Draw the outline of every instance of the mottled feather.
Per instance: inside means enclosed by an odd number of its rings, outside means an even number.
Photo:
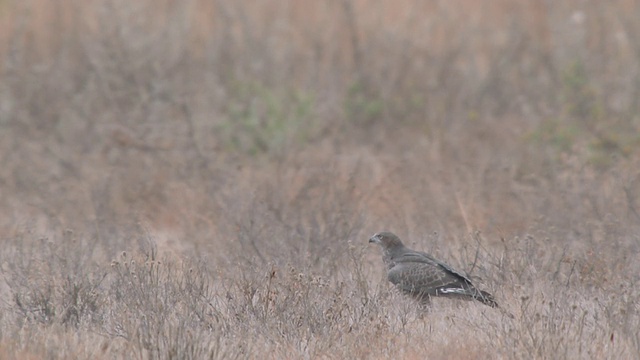
[[[428,302],[431,297],[436,296],[460,298],[469,300],[474,299],[492,307],[498,306],[492,295],[484,291],[478,290],[467,276],[426,253],[412,250],[405,247],[397,236],[388,232],[380,232],[370,238],[369,242],[380,244],[383,250],[383,259],[388,271],[388,280],[404,293],[424,302]]]

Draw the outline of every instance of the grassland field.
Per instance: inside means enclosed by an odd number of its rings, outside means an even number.
[[[628,0],[507,1],[365,0],[294,1],[116,0],[0,0],[0,359],[640,359],[640,21],[640,2]],[[435,299],[427,311],[395,291],[386,279],[379,249],[366,241],[381,230],[394,231],[409,247],[425,251],[465,272],[502,305],[498,311],[475,302]]]

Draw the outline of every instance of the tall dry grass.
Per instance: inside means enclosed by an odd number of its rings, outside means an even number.
[[[640,158],[638,4],[632,1],[588,2],[501,1],[452,3],[408,1],[394,2],[345,0],[256,2],[244,1],[4,1],[0,1],[0,303],[0,358],[419,358],[474,359],[497,358],[636,358],[640,352],[639,326]],[[365,245],[370,234],[387,228],[399,234],[411,247],[423,249],[467,272],[498,299],[505,313],[471,303],[436,300],[427,313],[392,290],[385,279],[378,251]]]

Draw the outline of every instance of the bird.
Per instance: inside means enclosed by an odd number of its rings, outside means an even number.
[[[477,289],[466,275],[426,253],[412,250],[404,246],[399,237],[390,232],[380,232],[375,234],[369,239],[369,243],[374,243],[380,245],[383,251],[383,261],[387,268],[387,279],[403,293],[417,300],[424,305],[429,305],[431,297],[442,297],[475,300],[494,308],[498,308],[498,304],[492,295],[487,292]]]

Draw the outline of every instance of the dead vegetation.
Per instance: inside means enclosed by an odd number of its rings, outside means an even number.
[[[57,5],[39,0],[0,2],[0,358],[149,358],[398,358],[463,359],[510,358],[635,358],[640,351],[639,244],[640,238],[640,124],[637,101],[640,87],[639,5],[628,1],[592,2],[495,1],[455,5],[444,2],[368,2],[356,0],[251,2],[70,0]],[[383,275],[377,250],[367,247],[368,236],[385,229],[398,233],[412,248],[423,249],[465,271],[512,315],[467,302],[435,301],[427,314],[391,289]]]

